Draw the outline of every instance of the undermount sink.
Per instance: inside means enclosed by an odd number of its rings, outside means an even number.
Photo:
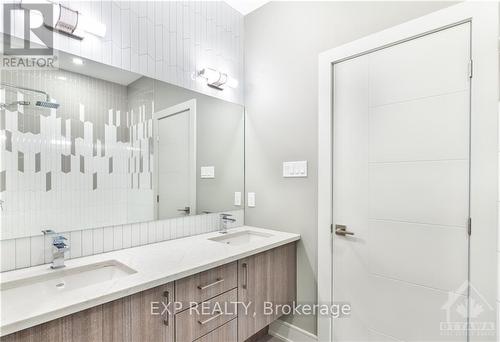
[[[105,261],[72,268],[66,268],[52,271],[39,275],[6,282],[0,284],[0,290],[3,301],[9,298],[22,298],[27,296],[38,295],[46,295],[59,293],[63,291],[70,291],[82,288],[104,282],[114,280],[136,273],[136,271],[125,265],[115,260]]]
[[[265,233],[258,232],[247,230],[243,231],[232,233],[230,233],[215,237],[209,239],[209,240],[231,245],[237,246],[238,245],[242,245],[271,237],[273,235]]]

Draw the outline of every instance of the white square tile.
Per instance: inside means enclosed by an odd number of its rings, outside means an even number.
[[[177,232],[177,219],[170,219],[169,222],[169,231],[170,239],[176,239],[178,235]]]
[[[132,246],[132,238],[131,225],[124,225],[123,228],[123,248],[128,248]]]
[[[29,267],[30,265],[30,250],[31,252],[30,245],[30,238],[20,238],[15,240],[16,255],[15,258],[15,266],[16,268],[20,268]]]
[[[40,265],[44,263],[44,247],[45,249],[44,241],[44,237],[42,236],[32,236],[31,238],[30,249],[31,249],[30,256],[31,259],[30,264],[32,266]]]
[[[163,220],[161,225],[163,230],[163,240],[170,240],[171,238],[170,224],[171,220]]]
[[[164,239],[163,230],[163,226],[161,221],[157,221],[155,222],[156,232],[156,240],[157,242],[165,240]]]
[[[129,9],[122,9],[121,12],[121,30],[122,48],[130,48],[130,36],[131,32],[130,31],[131,27],[130,18],[131,17]]]
[[[104,252],[108,252],[113,250],[114,242],[114,228],[112,227],[106,227],[104,228],[103,229],[103,250]]]
[[[53,258],[52,254],[53,250],[53,236],[51,235],[44,235],[44,255],[45,263],[48,263],[52,262]]]
[[[131,226],[131,245],[132,247],[141,245],[141,225],[139,224],[134,224],[132,225]]]
[[[70,249],[70,257],[73,258],[81,257],[82,255],[82,231],[78,230],[80,231],[74,231],[70,233],[71,242]]]
[[[123,227],[121,226],[116,226],[112,229],[114,229],[113,235],[114,239],[113,248],[115,250],[122,249],[123,247]]]
[[[154,221],[152,221],[147,223],[148,227],[148,242],[146,243],[153,243],[157,241],[156,230],[156,222]]]
[[[94,250],[93,245],[93,230],[89,229],[87,230],[83,230],[82,233],[82,256],[85,256],[92,255]]]
[[[122,68],[126,70],[131,70],[131,49],[129,48],[124,48],[126,49],[122,49]]]
[[[140,224],[140,245],[144,245],[148,243],[148,232],[149,234],[148,223],[146,222]]]
[[[93,254],[98,254],[103,252],[104,248],[104,242],[103,244],[104,235],[103,228],[95,228],[97,229],[93,229]]]
[[[12,240],[4,240],[0,241],[1,251],[1,258],[0,262],[1,266],[1,270],[2,272],[7,271],[14,269],[15,269],[16,263],[16,244],[14,239],[10,239]]]

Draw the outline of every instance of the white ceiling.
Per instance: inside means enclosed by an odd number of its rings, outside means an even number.
[[[267,3],[271,1],[272,0],[224,0],[225,2],[233,8],[240,12],[241,14],[245,15],[253,11]]]

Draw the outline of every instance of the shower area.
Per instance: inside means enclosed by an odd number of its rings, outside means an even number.
[[[149,197],[152,190],[145,182],[140,186],[132,181],[151,152],[149,140],[145,135],[138,135],[139,127],[145,126],[146,112],[152,112],[152,89],[138,88],[135,81],[130,84],[120,84],[64,70],[35,71],[31,70],[5,70],[1,70],[0,98],[0,199],[3,204],[0,227],[0,236],[7,239],[14,231],[33,231],[34,227],[48,227],[52,229],[71,229],[70,222],[91,226],[103,226],[113,222],[129,222],[152,219],[148,217],[129,217],[133,211],[129,210],[135,198]],[[25,216],[26,211],[34,215]]]

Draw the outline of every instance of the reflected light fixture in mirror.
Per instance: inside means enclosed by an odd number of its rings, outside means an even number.
[[[84,63],[82,59],[80,58],[76,58],[76,57],[72,59],[73,64],[78,65],[83,65]]]
[[[211,87],[215,88],[219,90],[224,90],[225,86],[228,86],[235,89],[238,85],[238,81],[230,76],[226,73],[221,72],[211,68],[204,68],[198,72],[198,76],[202,78],[206,79],[207,85]]]

